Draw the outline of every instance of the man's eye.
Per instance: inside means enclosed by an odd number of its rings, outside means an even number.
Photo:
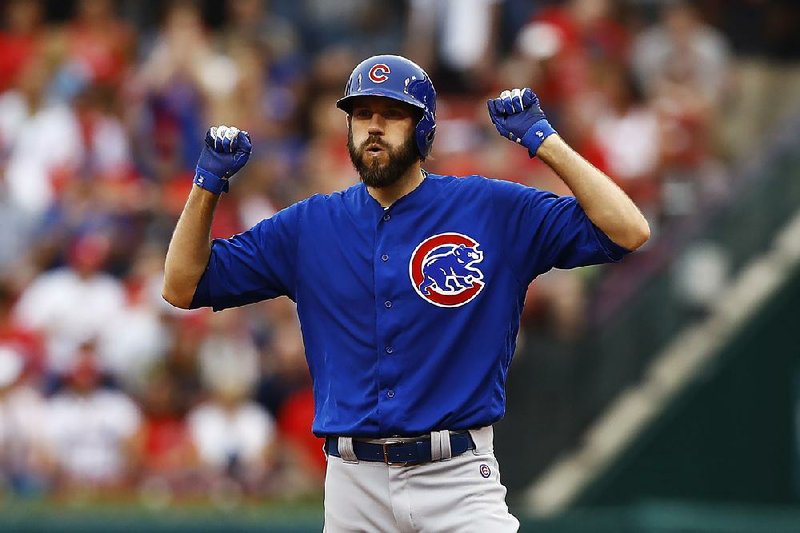
[[[399,109],[390,109],[385,112],[385,116],[388,118],[395,119],[401,119],[405,117],[405,114],[403,110]]]
[[[353,111],[353,115],[355,118],[362,119],[367,119],[371,118],[372,112],[366,109],[356,109]]]

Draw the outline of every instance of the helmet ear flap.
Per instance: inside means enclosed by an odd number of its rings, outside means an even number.
[[[425,140],[428,145],[429,145],[429,149],[430,149],[435,137],[435,125],[433,125],[433,126],[430,130],[425,136]]]
[[[436,125],[434,120],[430,114],[426,112],[417,124],[416,129],[416,140],[418,149],[423,160],[429,155],[434,141]]]

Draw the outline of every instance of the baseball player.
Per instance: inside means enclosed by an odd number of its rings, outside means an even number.
[[[538,275],[554,267],[565,268],[616,261],[648,240],[649,226],[635,205],[611,180],[576,153],[554,132],[531,89],[508,90],[488,102],[489,116],[499,133],[551,166],[576,196],[563,197],[514,183],[473,176],[459,177],[429,174],[420,167],[432,148],[436,124],[436,94],[429,76],[416,64],[400,56],[382,55],[369,58],[356,66],[337,105],[347,114],[349,152],[362,183],[330,195],[316,195],[291,206],[233,238],[210,241],[210,226],[220,194],[228,190],[230,177],[245,165],[252,147],[248,134],[231,127],[212,127],[207,134],[188,201],[175,230],[166,259],[163,296],[176,307],[224,309],[284,295],[296,302],[315,394],[314,434],[324,437],[328,463],[325,486],[325,531],[516,531],[519,522],[509,513],[493,449],[492,425],[504,415],[506,375],[514,350],[527,285]]]

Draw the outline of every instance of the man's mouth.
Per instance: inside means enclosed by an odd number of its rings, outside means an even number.
[[[366,152],[370,153],[375,154],[385,151],[385,150],[381,145],[372,143],[366,147]]]

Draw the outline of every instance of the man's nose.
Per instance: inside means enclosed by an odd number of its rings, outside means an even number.
[[[368,133],[372,135],[382,135],[384,131],[384,119],[380,113],[373,113],[368,126]]]

